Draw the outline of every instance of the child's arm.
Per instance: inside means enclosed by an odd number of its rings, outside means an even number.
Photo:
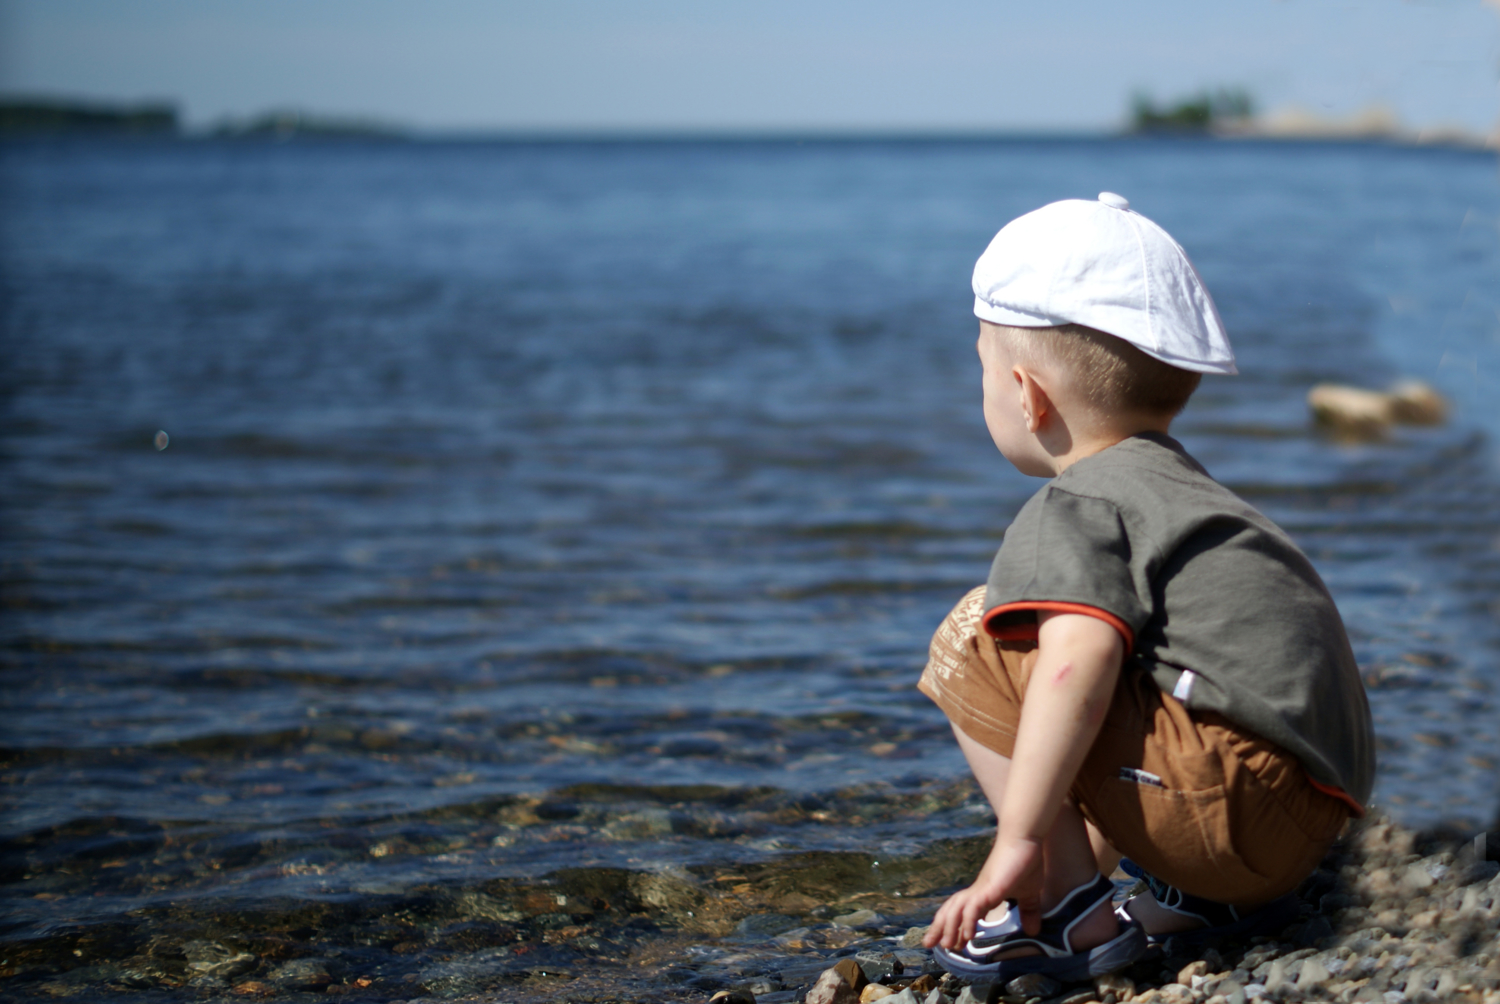
[[[978,877],[969,888],[953,895],[939,910],[923,943],[958,948],[974,936],[976,921],[1008,898],[1018,902],[1025,931],[1039,931],[1043,874],[1043,846],[1071,784],[1096,737],[1112,699],[1124,655],[1124,640],[1107,622],[1084,614],[1040,614],[1039,652],[1025,694],[1014,754],[1005,786],[996,841]]]

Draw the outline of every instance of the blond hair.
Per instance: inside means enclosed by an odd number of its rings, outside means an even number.
[[[1074,387],[1093,411],[1104,416],[1128,413],[1170,417],[1179,413],[1199,384],[1202,375],[1159,361],[1122,339],[1077,323],[1047,328],[1020,328],[993,324],[1017,359],[1033,365],[1051,365],[1062,370],[1074,380]]]

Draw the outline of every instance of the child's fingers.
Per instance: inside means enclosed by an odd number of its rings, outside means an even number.
[[[939,909],[935,915],[931,926],[924,938],[924,947],[931,948],[941,944],[945,947],[952,947],[954,923],[952,919],[954,911],[954,901],[956,897],[950,897]]]

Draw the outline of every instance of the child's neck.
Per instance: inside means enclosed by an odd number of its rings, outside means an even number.
[[[1155,432],[1165,435],[1169,434],[1172,416],[1132,416],[1129,420],[1107,423],[1101,423],[1099,427],[1076,432],[1069,436],[1067,442],[1054,444],[1058,449],[1058,453],[1048,448],[1054,477],[1078,461],[1098,453],[1127,439],[1146,432]],[[1039,436],[1044,447],[1048,447],[1045,437]]]

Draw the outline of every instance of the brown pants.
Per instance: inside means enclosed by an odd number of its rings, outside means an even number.
[[[1189,712],[1178,700],[1161,692],[1148,674],[1126,666],[1100,732],[1071,787],[1071,799],[1112,846],[1153,875],[1189,893],[1240,907],[1255,907],[1291,890],[1316,867],[1351,813],[1343,802],[1314,788],[1296,757],[1211,712]],[[996,642],[979,628],[984,591],[981,587],[964,596],[933,637],[930,660],[918,685],[966,735],[1002,756],[1011,757],[1036,648],[1033,642]]]

